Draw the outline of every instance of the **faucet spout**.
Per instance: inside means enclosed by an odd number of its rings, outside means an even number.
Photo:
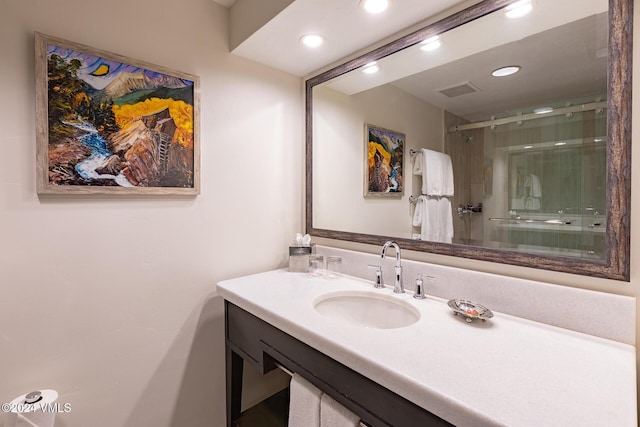
[[[400,265],[401,261],[401,251],[399,245],[394,241],[388,241],[383,245],[382,249],[381,256],[383,259],[385,258],[387,249],[391,246],[395,249],[396,261],[396,265]]]
[[[388,241],[382,246],[381,257],[383,260],[386,256],[386,252],[389,247],[392,247],[395,251],[396,259],[395,272],[394,289],[394,293],[404,293],[404,289],[402,276],[401,255],[401,251],[399,245],[394,241]]]

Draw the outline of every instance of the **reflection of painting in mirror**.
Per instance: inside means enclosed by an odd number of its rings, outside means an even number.
[[[606,0],[564,1],[539,0],[529,18],[508,21],[500,9],[470,23],[443,32],[434,27],[440,37],[441,49],[425,53],[416,37],[401,50],[389,56],[373,53],[350,65],[352,72],[337,67],[332,79],[320,78],[311,84],[313,103],[313,172],[312,229],[335,231],[338,238],[353,237],[349,233],[383,236],[405,239],[406,246],[438,252],[493,258],[492,252],[480,252],[476,248],[501,249],[501,257],[521,261],[534,259],[510,255],[513,251],[594,260],[608,260],[603,238],[610,227],[605,221],[613,202],[607,192],[607,144],[623,148],[628,141],[611,139],[610,108],[626,108],[618,98],[608,99],[607,77],[609,60],[615,49],[607,51],[609,23]],[[362,203],[349,212],[334,210],[359,189],[346,186],[328,198],[326,188],[331,188],[323,153],[328,135],[354,133],[362,121],[379,123],[387,127],[403,129],[408,141],[404,151],[426,148],[446,153],[452,157],[456,192],[452,205],[455,226],[453,244],[469,245],[473,250],[410,243],[416,231],[411,224],[412,206],[408,199],[420,195],[419,179],[411,174],[411,161],[407,158],[404,196],[392,204]],[[521,65],[519,73],[498,79],[490,73],[501,65]],[[365,77],[358,67],[375,58],[381,72]],[[329,167],[348,171],[352,149],[347,148],[342,164]],[[566,263],[546,258],[544,262],[565,271]],[[489,0],[478,5],[478,9],[498,3]],[[626,6],[614,1],[614,9]],[[614,205],[614,217],[621,213]]]
[[[405,135],[401,133],[376,126],[368,124],[365,127],[365,133],[366,171],[367,169],[365,195],[369,196],[376,195],[382,195],[401,196],[404,190],[404,153]]]

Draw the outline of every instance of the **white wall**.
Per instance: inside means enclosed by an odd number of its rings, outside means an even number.
[[[224,422],[224,347],[222,302],[213,292],[216,281],[286,265],[288,242],[302,227],[303,110],[300,79],[228,54],[228,10],[208,0],[177,2],[170,0],[113,0],[106,2],[78,0],[0,0],[0,86],[3,97],[0,109],[0,402],[7,402],[18,395],[39,388],[54,388],[60,392],[60,402],[71,404],[72,412],[58,414],[56,427],[222,426]],[[94,197],[84,196],[38,197],[35,192],[34,30],[200,76],[202,93],[202,194],[197,197]]]
[[[412,174],[413,160],[409,154],[409,149],[430,148],[442,152],[444,130],[443,111],[391,85],[383,85],[352,96],[324,87],[314,88],[314,139],[328,143],[314,145],[313,159],[314,213],[313,224],[317,228],[396,236],[411,237],[412,225],[408,199],[411,194],[420,195],[420,179]],[[371,124],[403,133],[406,137],[404,165],[405,190],[403,197],[363,197],[365,176],[364,141],[365,124]]]

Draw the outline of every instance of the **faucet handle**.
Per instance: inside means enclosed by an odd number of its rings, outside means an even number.
[[[425,294],[423,280],[423,275],[419,273],[417,276],[416,281],[416,285],[414,294],[414,298],[419,299],[425,299]],[[425,275],[424,278],[428,280],[428,281],[432,281],[436,279],[432,276]]]
[[[382,270],[380,265],[374,265],[370,264],[369,263],[368,268],[377,270],[376,271],[376,280],[374,284],[374,288],[384,288],[383,278],[382,274]]]

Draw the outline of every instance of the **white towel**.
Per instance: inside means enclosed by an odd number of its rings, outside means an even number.
[[[360,423],[360,418],[342,405],[326,394],[322,394],[320,408],[320,427],[358,427]]]
[[[421,221],[421,240],[446,243],[451,243],[454,234],[453,227],[453,217],[450,198],[445,197],[423,196],[419,197],[416,206],[416,210],[421,207],[420,217]],[[415,221],[415,212],[414,214],[414,223]]]
[[[525,188],[528,188],[528,197],[540,198],[542,197],[541,190],[541,184],[539,179],[535,174],[530,174],[525,178],[524,185]]]
[[[454,235],[452,206],[450,198],[446,197],[440,197],[439,200],[440,222],[441,232],[439,241],[443,243],[451,243]]]
[[[413,218],[412,225],[416,227],[420,227],[422,224],[424,213],[425,205],[425,197],[423,196],[419,196],[416,201],[415,205]]]
[[[443,165],[442,168],[442,173],[443,175],[442,180],[443,184],[442,185],[441,196],[452,197],[454,194],[454,179],[452,163],[451,157],[448,154],[440,153],[442,160]]]
[[[422,174],[424,159],[422,151],[418,151],[415,155],[414,160],[413,171],[414,175],[422,175]]]
[[[431,150],[426,149],[422,149],[421,163],[422,185],[422,193],[431,196],[454,196],[454,184],[452,163],[449,155]],[[416,162],[418,162],[418,156],[416,156]],[[414,165],[414,174],[415,172],[415,163]]]
[[[541,208],[540,198],[530,197],[526,199],[525,200],[524,209],[527,210],[540,210]]]
[[[535,175],[532,175],[532,196],[537,198],[541,198],[542,196],[541,189],[541,185],[539,177]]]
[[[294,373],[290,385],[289,427],[320,427],[320,414],[321,398],[322,392],[298,374]]]

